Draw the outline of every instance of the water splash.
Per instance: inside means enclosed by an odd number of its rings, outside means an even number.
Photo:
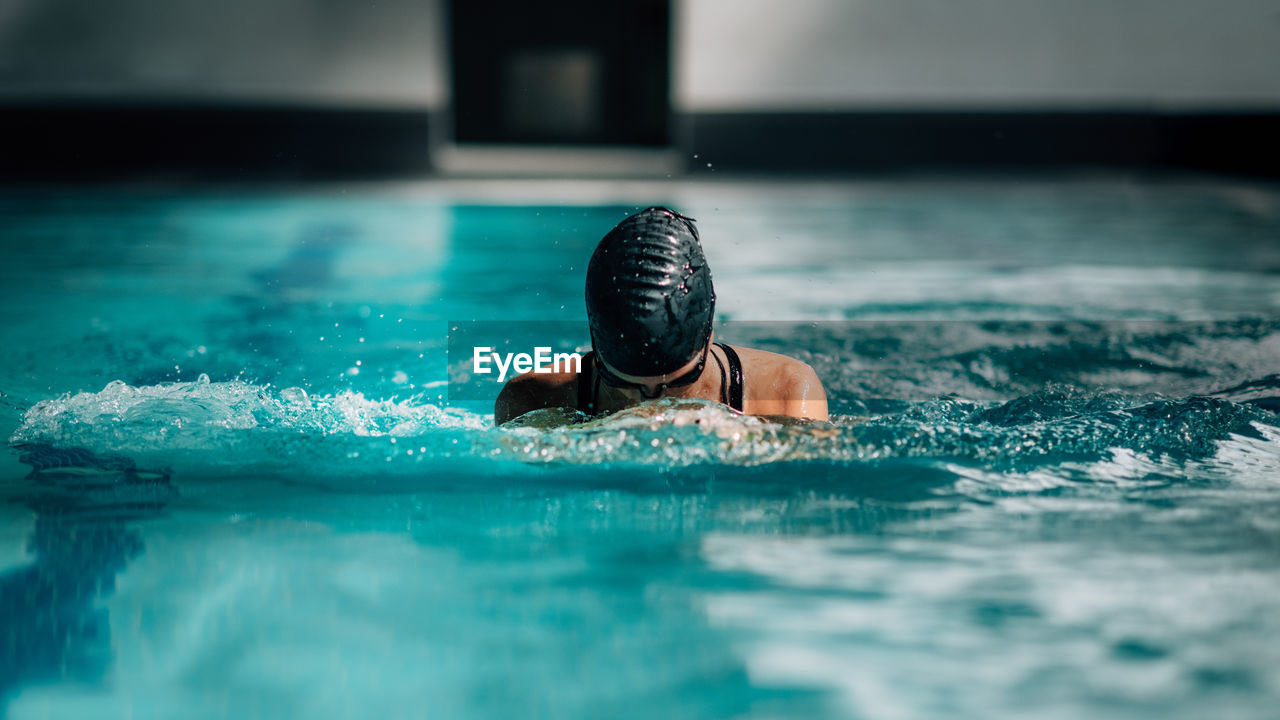
[[[371,400],[353,391],[330,396],[310,396],[304,389],[295,387],[276,390],[236,380],[215,383],[203,374],[195,381],[134,387],[116,379],[96,393],[80,392],[40,402],[29,410],[10,442],[38,441],[64,444],[117,443],[122,449],[155,447],[204,448],[235,431],[262,428],[304,434],[405,437],[421,434],[437,428],[483,429],[489,423],[479,416],[422,402],[418,397],[401,400]]]
[[[1003,403],[977,402],[949,395],[915,403],[900,412],[869,416],[835,416],[830,423],[809,423],[745,416],[713,402],[661,399],[593,421],[573,411],[540,410],[496,431],[486,416],[424,402],[421,397],[375,400],[353,392],[314,397],[301,388],[274,389],[241,381],[213,382],[203,376],[195,381],[134,387],[115,380],[98,392],[69,394],[38,403],[28,411],[10,440],[13,445],[41,444],[132,456],[143,462],[182,464],[183,458],[198,456],[197,464],[221,468],[298,468],[351,475],[422,471],[427,464],[438,470],[440,461],[513,462],[520,465],[682,468],[692,466],[761,466],[782,462],[818,463],[830,466],[867,465],[891,460],[982,463],[989,467],[1012,467],[1108,457],[1117,450],[1178,461],[1211,456],[1224,440],[1274,437],[1276,415],[1264,407],[1211,396],[1176,398],[1054,385]],[[1258,381],[1246,388],[1252,398],[1267,381]]]

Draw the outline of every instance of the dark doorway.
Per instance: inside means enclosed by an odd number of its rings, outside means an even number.
[[[667,146],[669,138],[669,54],[670,0],[559,0],[555,2],[531,2],[527,0],[453,0],[450,13],[454,138],[457,143],[494,143]]]

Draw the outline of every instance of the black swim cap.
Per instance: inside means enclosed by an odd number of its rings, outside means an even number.
[[[652,207],[624,219],[601,240],[588,265],[586,283],[586,305],[595,351],[619,372],[635,376],[653,376],[674,373],[700,353],[710,339],[715,300],[711,277],[693,220],[663,207]]]

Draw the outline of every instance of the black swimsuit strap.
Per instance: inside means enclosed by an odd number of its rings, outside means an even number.
[[[577,380],[577,409],[585,414],[594,415],[596,405],[595,386],[593,381],[594,371],[594,351],[589,351],[581,358],[581,368]]]
[[[729,345],[717,342],[716,345],[724,352],[729,364],[728,404],[732,409],[743,412],[743,378],[742,363],[737,353]]]

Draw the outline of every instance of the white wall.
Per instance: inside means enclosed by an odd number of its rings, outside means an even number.
[[[1280,103],[1280,5],[1274,0],[678,0],[676,19],[677,75],[674,79],[674,104],[682,111],[791,110],[936,107],[1016,108],[1034,107],[1183,108],[1279,107]]]
[[[442,0],[0,0],[0,96],[67,98],[201,99],[417,107],[440,107],[448,100]]]

